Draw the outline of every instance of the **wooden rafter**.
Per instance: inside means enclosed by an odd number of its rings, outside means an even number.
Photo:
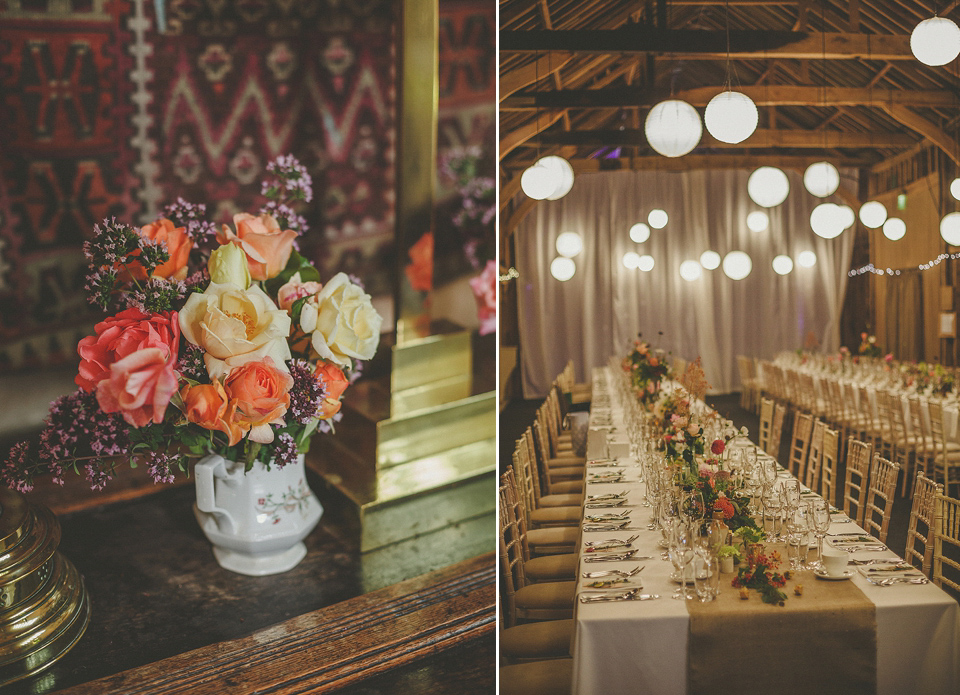
[[[894,104],[889,104],[882,107],[890,116],[902,124],[918,133],[941,149],[950,159],[960,166],[960,148],[956,140],[938,126],[905,106]]]
[[[665,53],[675,60],[720,59],[729,56],[736,59],[783,58],[803,60],[814,59],[916,60],[909,49],[909,35],[888,35],[839,32],[821,33],[769,30],[733,30],[729,32],[729,53],[726,32],[694,29],[652,29],[640,25],[610,30],[564,30],[500,31],[500,49],[502,53],[526,53],[552,51],[607,54]]]
[[[543,56],[530,63],[504,72],[500,78],[500,96],[501,100],[547,76],[553,72],[558,71],[573,59],[573,54],[553,52],[549,55]]]
[[[564,111],[552,111],[544,113],[538,113],[537,118],[511,131],[502,137],[500,143],[500,156],[501,160],[514,149],[544,130],[549,127],[563,116]]]
[[[913,146],[917,140],[913,135],[897,132],[858,132],[803,130],[759,129],[745,141],[737,144],[730,144],[718,141],[705,132],[698,147],[719,148],[770,148],[774,147],[815,149],[832,148],[900,148]],[[571,132],[545,134],[541,136],[541,143],[555,145],[611,146],[647,145],[643,130],[625,129],[621,130],[583,130]]]
[[[576,173],[591,173],[607,170],[654,170],[667,172],[684,171],[699,169],[754,169],[761,166],[773,166],[803,171],[811,164],[823,159],[822,155],[803,156],[793,155],[752,155],[708,153],[704,154],[691,154],[677,158],[670,158],[658,156],[624,157],[614,159],[573,158],[569,160]],[[831,158],[836,165],[846,167],[870,167],[877,158],[851,157]],[[533,163],[533,160],[511,162],[510,166],[518,171]]]

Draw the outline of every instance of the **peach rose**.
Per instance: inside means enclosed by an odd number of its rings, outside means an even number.
[[[282,230],[276,220],[269,214],[254,216],[248,213],[239,213],[233,218],[236,229],[235,234],[227,225],[223,225],[221,233],[217,234],[217,241],[221,244],[234,243],[240,246],[246,254],[251,277],[258,281],[264,281],[276,276],[285,268],[292,251],[293,243],[297,236],[296,232],[289,230]]]
[[[315,376],[324,386],[326,394],[321,409],[320,418],[325,419],[330,418],[340,410],[341,405],[340,398],[350,383],[346,378],[342,370],[333,363],[322,362],[317,365]]]
[[[140,236],[155,241],[165,241],[169,255],[169,260],[153,269],[153,277],[168,278],[182,280],[186,278],[188,258],[194,244],[187,234],[184,227],[175,227],[171,220],[164,218],[160,218],[156,222],[142,226],[139,231]],[[146,271],[137,263],[133,263],[129,268],[131,275],[139,281],[146,280]]]
[[[87,392],[93,391],[99,382],[111,376],[111,365],[120,360],[140,350],[147,348],[160,348],[165,354],[175,358],[178,352],[180,331],[177,312],[166,312],[155,314],[148,314],[136,308],[130,308],[95,325],[95,335],[82,338],[77,347],[81,359],[75,383]]]
[[[235,285],[211,283],[203,293],[192,293],[179,314],[179,324],[184,337],[190,342],[205,349],[204,361],[211,380],[225,377],[231,370],[248,362],[258,361],[269,355],[281,369],[286,369],[285,361],[292,357],[286,340],[290,332],[291,320],[288,313],[278,308],[260,287],[255,284],[244,290]]]
[[[302,282],[299,271],[292,276],[288,282],[279,288],[277,297],[279,307],[287,311],[291,311],[293,304],[299,299],[314,295],[322,289],[322,284],[318,282],[312,281]]]
[[[187,385],[181,391],[181,397],[183,401],[187,420],[206,429],[223,432],[228,438],[228,443],[231,447],[239,442],[249,428],[249,424],[236,420],[237,401],[230,401],[222,385],[217,379],[210,384]]]
[[[432,233],[427,232],[409,249],[408,254],[411,261],[405,268],[405,273],[412,288],[418,291],[431,291],[433,283],[433,261],[434,241]]]
[[[253,441],[261,443],[270,443],[275,438],[270,424],[284,425],[283,417],[290,404],[289,391],[293,384],[293,379],[288,373],[277,368],[270,357],[266,357],[261,361],[249,362],[233,370],[225,381],[224,388],[231,401],[236,400],[236,414],[237,420],[250,426],[249,438]]]
[[[648,362],[651,367],[655,367],[659,366],[659,360],[658,358],[654,356],[655,357],[650,357]]]
[[[105,413],[120,412],[124,420],[132,426],[141,427],[152,421],[158,424],[163,421],[166,408],[177,389],[178,378],[174,366],[177,356],[162,348],[151,347],[139,350],[110,365],[110,376],[97,384],[97,402]]]

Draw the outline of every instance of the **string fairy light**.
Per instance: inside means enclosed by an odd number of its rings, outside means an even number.
[[[848,277],[854,277],[869,273],[880,275],[899,276],[901,273],[901,269],[881,268],[877,268],[871,263],[848,271]],[[942,253],[935,258],[925,263],[917,265],[917,269],[921,271],[930,270],[946,260],[953,260],[960,259],[960,253],[956,253],[952,254]]]

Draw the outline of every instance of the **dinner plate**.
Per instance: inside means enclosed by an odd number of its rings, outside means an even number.
[[[843,575],[836,576],[827,574],[823,569],[815,569],[814,573],[817,578],[826,580],[835,581],[846,580],[852,578],[853,572],[849,570],[844,571]]]

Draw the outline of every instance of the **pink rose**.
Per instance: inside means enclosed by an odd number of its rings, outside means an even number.
[[[691,423],[687,428],[687,432],[692,436],[696,436],[700,433],[700,429],[699,425],[695,423]]]
[[[240,246],[246,254],[251,277],[258,281],[264,281],[276,276],[285,268],[292,251],[293,243],[297,236],[296,232],[289,230],[281,230],[276,220],[270,214],[262,214],[258,218],[246,212],[234,215],[235,234],[227,225],[223,225],[221,233],[217,233],[217,240],[221,245],[232,242]]]
[[[479,335],[486,335],[495,332],[497,323],[496,304],[496,294],[497,272],[496,265],[493,260],[489,260],[481,274],[469,281],[478,306],[478,316],[480,322]]]
[[[102,379],[97,385],[97,402],[105,413],[120,412],[126,423],[140,428],[152,421],[158,424],[163,421],[166,408],[177,389],[178,379],[174,366],[177,353],[171,353],[163,347],[149,347],[137,351],[111,364],[108,378]]]
[[[279,288],[277,297],[279,307],[290,312],[294,303],[299,299],[314,295],[322,289],[322,283],[312,281],[302,282],[300,277],[300,273],[298,272],[292,276],[288,282]]]
[[[165,312],[157,314],[148,314],[135,308],[130,308],[97,324],[95,328],[96,335],[83,338],[77,346],[81,361],[75,383],[87,392],[93,391],[101,381],[111,377],[111,365],[141,350],[148,348],[157,348],[174,361],[179,348],[180,331],[177,312]]]

